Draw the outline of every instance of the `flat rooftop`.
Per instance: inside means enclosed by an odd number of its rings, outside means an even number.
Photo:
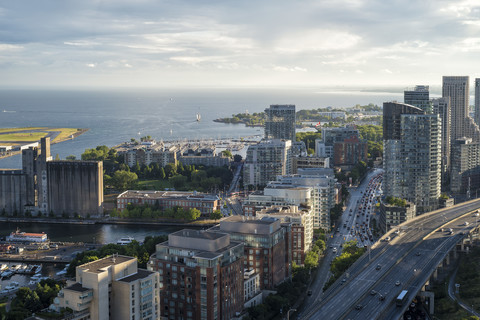
[[[156,272],[146,270],[144,269],[138,269],[137,273],[130,275],[124,278],[118,279],[116,280],[118,281],[125,282],[130,283],[128,282],[133,282],[140,279],[143,279],[155,273]]]
[[[171,235],[183,237],[202,239],[210,240],[214,240],[219,239],[225,236],[225,234],[220,233],[216,233],[200,230],[186,229],[184,229],[179,231],[171,233]]]
[[[104,268],[114,265],[116,265],[132,260],[136,259],[136,258],[125,256],[119,255],[116,255],[112,256],[108,256],[104,258],[78,266],[78,268],[82,269],[87,270],[94,273],[99,273],[104,272]]]
[[[66,290],[69,290],[79,292],[85,292],[91,290],[93,289],[91,289],[82,287],[82,284],[78,283],[76,283],[68,287],[63,288]]]

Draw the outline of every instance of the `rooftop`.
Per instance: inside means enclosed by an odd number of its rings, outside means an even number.
[[[201,230],[186,229],[182,229],[182,230],[175,232],[171,233],[171,235],[183,237],[202,239],[213,240],[221,238],[225,236],[225,234],[217,233],[210,232]]]
[[[85,288],[83,287],[81,283],[76,283],[68,287],[65,287],[64,290],[67,290],[79,292],[85,292],[93,289]]]
[[[104,268],[114,265],[117,265],[137,258],[125,256],[120,255],[116,254],[118,255],[113,255],[91,262],[78,266],[78,268],[85,270],[87,270],[94,273],[99,273],[104,272]]]
[[[117,280],[117,281],[126,282],[131,282],[135,281],[139,279],[143,279],[155,273],[156,272],[146,270],[144,269],[138,269],[137,273],[130,275],[124,278],[118,279]]]

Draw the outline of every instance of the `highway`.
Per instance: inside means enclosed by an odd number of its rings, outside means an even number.
[[[407,300],[411,301],[439,263],[464,235],[477,225],[477,218],[474,213],[480,206],[480,200],[474,200],[448,208],[425,214],[401,225],[397,235],[395,228],[381,238],[392,237],[391,241],[379,241],[373,245],[370,254],[363,255],[347,272],[346,282],[339,280],[322,295],[316,295],[315,302],[303,315],[302,319],[399,319],[408,307],[408,303],[401,307],[397,307],[395,301],[399,293],[404,289],[409,291]],[[450,227],[453,233],[450,235]]]
[[[339,227],[339,233],[334,230],[327,242],[327,248],[319,266],[317,269],[317,275],[314,281],[309,288],[312,292],[312,296],[307,296],[302,308],[299,308],[300,312],[306,314],[311,311],[318,299],[322,294],[324,285],[330,276],[330,264],[335,257],[340,254],[342,249],[341,245],[346,241],[355,240],[356,236],[351,235],[351,231],[358,222],[359,225],[370,219],[370,211],[367,211],[363,216],[358,208],[361,200],[369,198],[364,196],[367,192],[367,189],[372,186],[373,182],[380,177],[383,172],[380,168],[371,171],[359,186],[355,188],[349,188],[350,195],[344,212],[340,220]],[[370,244],[370,239],[365,239],[364,243],[360,244],[361,246]],[[342,226],[346,223],[346,227]],[[359,216],[357,219],[357,213]]]

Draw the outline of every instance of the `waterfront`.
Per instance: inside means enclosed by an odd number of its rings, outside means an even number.
[[[240,89],[142,90],[79,91],[27,90],[0,90],[0,106],[5,112],[0,113],[0,128],[36,126],[88,128],[88,132],[72,140],[66,141],[52,146],[52,157],[58,156],[63,159],[69,155],[80,156],[85,149],[103,145],[111,147],[131,139],[149,135],[158,140],[165,140],[237,138],[263,134],[263,128],[247,127],[242,124],[227,124],[212,122],[217,118],[245,112],[261,112],[271,104],[291,103],[296,104],[298,110],[331,106],[337,108],[351,107],[357,104],[380,103],[397,99],[404,92],[394,90],[379,92],[349,91],[345,90],[323,91],[311,88],[285,90],[277,89]],[[20,155],[0,160],[0,168],[21,168]],[[201,122],[196,121],[196,113],[201,113]]]
[[[51,241],[60,242],[79,242],[103,244],[112,243],[116,243],[118,239],[127,236],[132,237],[138,241],[143,241],[146,236],[155,236],[166,235],[184,228],[183,227],[175,226],[132,225],[128,224],[91,224],[87,225],[79,224],[30,223],[8,222],[2,222],[0,225],[0,237],[5,237],[18,228],[22,231],[37,233],[45,232]]]

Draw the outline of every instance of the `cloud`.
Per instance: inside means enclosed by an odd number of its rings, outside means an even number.
[[[316,52],[321,51],[327,52],[333,50],[337,50],[346,49],[357,45],[361,38],[358,36],[347,32],[332,30],[310,30],[308,31],[288,34],[277,42],[275,46],[275,50],[286,53]]]
[[[287,72],[307,72],[307,69],[305,68],[300,67],[296,66],[292,67],[280,66],[274,66],[273,69],[274,71]]]
[[[234,1],[203,0],[199,1],[184,0],[168,1],[144,0],[134,2],[126,0],[104,0],[64,1],[46,0],[42,1],[5,1],[0,8],[0,64],[3,69],[0,85],[5,84],[10,75],[15,75],[15,79],[29,79],[29,72],[58,74],[58,79],[75,76],[72,81],[89,84],[91,80],[91,68],[95,68],[120,83],[148,84],[161,73],[166,84],[172,79],[178,79],[177,85],[192,85],[201,78],[202,84],[250,84],[253,78],[260,83],[280,83],[307,84],[324,82],[328,84],[364,81],[412,81],[412,75],[424,76],[439,82],[442,74],[468,74],[477,63],[480,46],[479,26],[480,3],[476,0],[379,1],[375,0],[302,1],[302,5],[288,0],[263,0],[261,6],[254,0]],[[293,77],[279,77],[279,73],[291,74]]]
[[[0,43],[0,51],[13,51],[22,50],[23,48],[22,46],[9,44],[4,44]]]

